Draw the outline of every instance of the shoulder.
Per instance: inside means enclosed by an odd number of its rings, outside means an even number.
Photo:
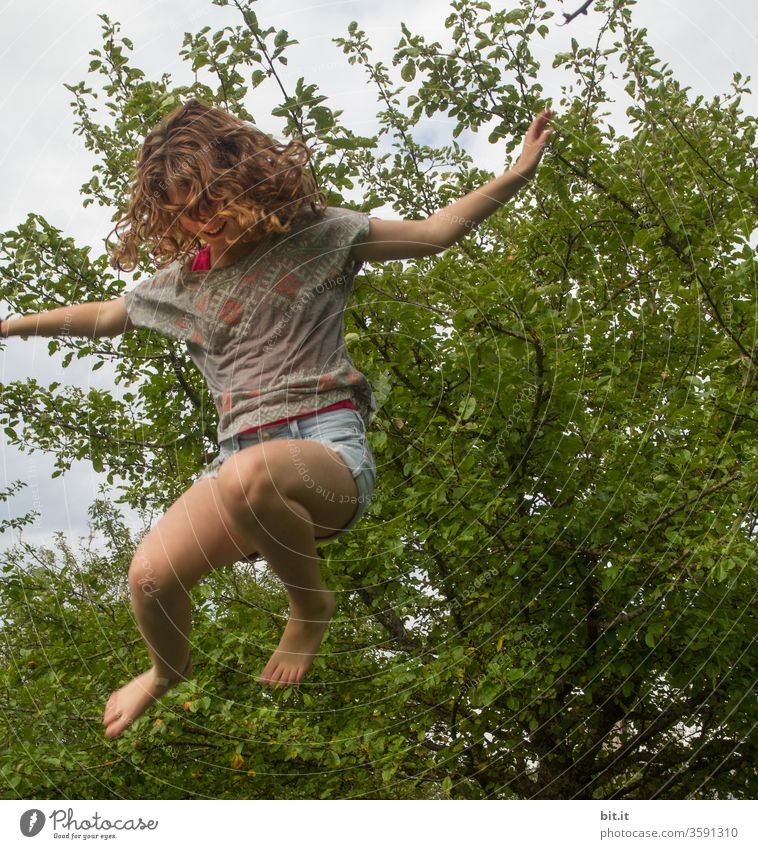
[[[179,259],[157,270],[150,276],[140,282],[127,294],[131,296],[139,296],[143,297],[150,296],[154,298],[175,288],[182,272],[182,263]]]
[[[368,213],[345,206],[331,206],[326,208],[327,215],[331,220],[341,222],[355,222],[369,217]]]
[[[286,249],[299,252],[311,258],[315,256],[321,257],[324,263],[341,268],[352,261],[350,250],[355,244],[363,242],[367,237],[370,226],[370,214],[344,206],[328,206],[318,212],[310,211],[302,216],[298,216],[290,233],[285,239]]]
[[[352,244],[357,240],[363,239],[369,230],[370,222],[369,213],[343,206],[331,206],[326,208],[323,220],[322,233],[330,233],[337,244]]]
[[[330,225],[356,221],[368,217],[368,213],[345,206],[333,206],[328,206],[317,212],[314,212],[309,209],[298,214],[293,221],[293,226],[308,227]]]

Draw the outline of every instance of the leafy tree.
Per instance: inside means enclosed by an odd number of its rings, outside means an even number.
[[[277,798],[749,798],[755,795],[754,619],[758,432],[755,256],[749,240],[756,227],[756,119],[739,108],[750,78],[734,72],[731,94],[692,101],[632,22],[632,0],[598,0],[598,43],[556,55],[553,63],[579,84],[561,97],[552,143],[533,186],[442,255],[365,267],[346,318],[350,348],[381,403],[370,438],[379,464],[379,491],[362,530],[325,547],[324,574],[342,602],[319,657],[301,688],[277,694],[253,683],[283,623],[286,597],[273,576],[246,563],[216,572],[193,590],[195,673],[114,742],[103,739],[100,718],[106,693],[143,668],[145,651],[128,605],[126,571],[136,543],[106,499],[92,505],[92,531],[108,550],[72,553],[61,535],[57,551],[20,545],[4,553],[2,590],[4,748],[0,768],[9,796]],[[249,93],[265,85],[281,91],[282,136],[300,137],[317,149],[313,167],[332,204],[344,204],[343,191],[359,187],[366,211],[388,204],[400,218],[424,217],[492,178],[454,140],[464,131],[483,131],[510,156],[544,100],[531,44],[546,35],[552,13],[538,0],[495,11],[485,2],[455,0],[445,21],[453,46],[447,50],[403,26],[391,69],[372,57],[368,36],[354,23],[334,41],[377,93],[379,131],[368,138],[351,133],[316,85],[300,77],[292,91],[280,77],[291,35],[260,24],[249,2],[235,0],[239,25],[185,35],[182,53],[196,76],[190,86],[150,79],[130,62],[131,41],[103,14],[103,43],[89,66],[107,99],[100,115],[94,85],[72,84],[77,133],[98,158],[83,199],[121,212],[135,152],[149,127],[189,95],[203,97],[251,121]],[[1,387],[6,436],[19,450],[53,452],[60,473],[81,457],[125,483],[119,502],[146,511],[163,511],[185,490],[215,439],[215,412],[203,382],[178,342],[139,331],[113,340],[54,339],[49,350],[112,365],[124,396],[26,380]],[[121,294],[124,283],[40,216],[33,214],[0,238],[4,293],[14,311],[27,312]],[[611,59],[623,70],[632,137],[618,135],[602,119]],[[452,118],[452,143],[441,148],[416,141],[424,118]]]

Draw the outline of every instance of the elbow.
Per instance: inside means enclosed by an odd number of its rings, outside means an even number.
[[[454,244],[456,240],[446,223],[441,221],[435,221],[433,216],[427,219],[426,237],[426,241],[428,245],[428,254],[433,255],[442,253]]]
[[[427,253],[430,255],[435,255],[440,254],[447,250],[451,245],[453,243],[441,237],[439,234],[432,234],[428,239]]]

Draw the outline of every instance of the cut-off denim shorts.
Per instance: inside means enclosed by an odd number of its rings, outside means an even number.
[[[281,424],[265,426],[256,430],[241,434],[235,434],[220,442],[219,454],[201,470],[195,482],[207,477],[216,478],[223,462],[239,450],[275,439],[311,439],[327,444],[341,456],[351,471],[358,490],[358,506],[356,512],[348,524],[331,535],[316,538],[316,543],[332,540],[345,533],[353,527],[367,511],[373,498],[376,484],[376,464],[362,418],[356,410],[342,408],[300,417]]]

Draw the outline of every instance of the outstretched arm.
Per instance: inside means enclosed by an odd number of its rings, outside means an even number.
[[[525,137],[522,152],[515,166],[481,188],[473,191],[426,219],[392,221],[372,218],[367,240],[352,247],[351,254],[358,261],[378,261],[410,258],[439,253],[456,242],[470,230],[498,209],[533,179],[547,143],[554,130],[548,125],[555,112],[547,109],[534,119]]]
[[[61,307],[53,310],[0,321],[0,335],[6,337],[15,335],[25,337],[32,335],[45,336],[69,335],[91,337],[114,336],[134,328],[127,315],[123,296],[112,300],[89,302]]]

